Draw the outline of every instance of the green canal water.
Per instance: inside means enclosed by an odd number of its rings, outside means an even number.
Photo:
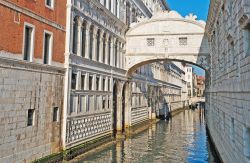
[[[191,163],[196,163],[219,162],[213,153],[214,150],[210,144],[207,134],[204,116],[204,109],[197,109],[195,110],[186,110],[181,112],[174,116],[169,120],[163,120],[158,123],[152,125],[148,128],[140,133],[124,140],[118,141],[92,153],[88,156],[80,157],[74,160],[74,162],[82,162],[113,163],[180,163],[184,162]]]

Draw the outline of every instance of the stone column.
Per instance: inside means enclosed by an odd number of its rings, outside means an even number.
[[[81,86],[81,72],[79,71],[77,72],[76,81],[76,90],[80,90]]]
[[[115,6],[114,3],[115,5],[114,0],[111,0],[111,11],[114,15],[115,12],[113,11],[115,10],[114,7]]]
[[[103,61],[103,52],[104,54],[103,49],[103,41],[104,37],[103,39],[104,31],[102,30],[100,30],[100,39],[99,43],[100,41],[99,48],[99,62],[105,63],[104,62],[106,61]]]
[[[116,6],[117,4],[117,16],[116,14],[117,18],[121,19],[120,18],[120,0],[118,0]]]
[[[77,55],[80,56],[81,56],[82,50],[82,45],[81,47],[82,41],[82,20],[80,19],[78,19],[78,33],[77,48]]]
[[[131,112],[132,104],[131,106],[132,91],[132,84],[130,83],[124,88],[126,88],[125,93],[125,128],[129,128],[131,125]]]
[[[97,34],[98,28],[96,27],[94,27],[93,32],[93,43],[92,54],[93,54],[92,58],[95,62],[97,59]]]
[[[110,0],[106,0],[106,8],[109,9]]]
[[[90,38],[90,26],[91,26],[90,22],[86,22],[86,33],[85,48],[85,54],[86,58],[89,58],[89,52]]]

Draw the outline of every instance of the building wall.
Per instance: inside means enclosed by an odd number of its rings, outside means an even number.
[[[20,1],[16,2],[4,1],[0,3],[0,10],[1,12],[0,17],[2,24],[0,28],[1,32],[0,39],[3,40],[9,40],[7,41],[0,41],[0,56],[17,59],[23,60],[23,51],[24,29],[24,24],[28,23],[34,26],[35,30],[34,41],[34,62],[42,63],[43,55],[43,44],[44,30],[46,30],[53,33],[53,48],[52,59],[54,65],[60,65],[57,63],[64,63],[64,56],[65,42],[60,40],[65,40],[65,7],[66,1],[64,0],[59,3],[55,3],[54,10],[48,9],[45,5],[44,0],[37,2]],[[39,15],[33,15],[37,13]],[[16,54],[14,55],[8,53],[10,53]]]
[[[220,1],[212,0],[211,3],[206,30],[207,34],[210,38],[211,54],[211,64],[210,73],[208,76],[211,80],[207,84],[208,86],[206,91],[207,109],[206,117],[209,130],[221,157],[224,162],[232,163],[237,162],[250,162],[250,131],[250,118],[249,83],[249,67],[250,69],[249,60],[249,19],[249,1],[240,0],[238,1]]]
[[[1,22],[0,31],[0,86],[0,106],[1,112],[0,117],[0,126],[1,130],[0,139],[0,162],[30,162],[40,158],[60,151],[62,142],[60,138],[61,134],[63,102],[64,70],[65,32],[66,0],[55,1],[54,9],[45,8],[45,1],[16,1],[12,0],[6,1],[0,1],[0,18]],[[24,60],[24,53],[23,49],[24,43],[25,24],[32,25],[34,36],[34,42],[32,47],[34,50],[32,60]],[[48,31],[52,33],[51,50],[51,63],[47,64],[43,64],[44,35],[44,31]]]
[[[121,94],[125,88],[124,86],[127,81],[125,66],[125,48],[126,44],[125,39],[125,33],[131,24],[137,22],[139,18],[143,17],[148,18],[152,16],[152,12],[148,8],[142,1],[123,0],[113,1],[88,1],[76,0],[68,5],[67,34],[69,37],[65,40],[69,40],[66,45],[67,63],[68,74],[65,79],[67,81],[65,85],[66,90],[65,107],[65,115],[64,134],[64,148],[67,149],[82,143],[88,141],[92,138],[97,138],[104,135],[109,135],[113,133],[114,129],[121,130],[122,126],[122,114],[121,109],[125,97]],[[132,107],[131,112],[133,118],[125,122],[127,126],[134,124],[147,117],[148,108],[137,110]],[[91,119],[90,130],[79,130],[75,132],[75,126],[85,125]],[[100,118],[105,127],[98,126],[94,128],[95,123],[99,123]],[[161,3],[161,6],[166,5],[159,1],[153,4],[154,5]],[[140,117],[142,112],[145,117]]]
[[[63,75],[64,77],[63,69],[52,68],[30,63],[26,63],[22,61],[15,62],[12,60],[4,59],[0,58],[0,104],[1,113],[0,116],[1,122],[0,126],[1,130],[0,139],[1,144],[0,149],[0,162],[30,162],[40,158],[60,151],[61,147],[61,140],[59,139],[61,134],[61,119],[63,104]],[[34,109],[33,126],[28,126],[28,109]],[[53,109],[58,106],[58,120],[53,123]]]

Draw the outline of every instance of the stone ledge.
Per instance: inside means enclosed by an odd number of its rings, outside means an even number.
[[[0,57],[0,68],[14,69],[28,71],[39,72],[46,73],[59,74],[64,75],[65,70],[66,70],[65,68],[57,67],[49,65],[46,65],[35,63],[22,60],[12,59],[8,58]]]

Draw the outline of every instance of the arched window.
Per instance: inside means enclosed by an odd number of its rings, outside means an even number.
[[[75,17],[73,21],[73,39],[72,52],[75,54],[77,54],[77,49],[78,35],[78,17]]]
[[[99,58],[100,54],[100,30],[98,30],[97,33],[97,41],[96,54],[96,60],[99,61],[100,57]]]
[[[117,67],[118,65],[118,42],[117,40],[115,44],[114,47],[115,45],[114,50],[114,66]]]
[[[85,53],[86,49],[86,44],[85,46],[86,42],[86,22],[83,23],[82,34],[82,57],[86,57],[86,53],[85,55],[86,51]]]
[[[104,64],[105,62],[106,56],[105,58],[106,52],[106,34],[104,34],[103,39],[103,58],[102,59]]]
[[[108,43],[108,50],[109,48],[108,53],[107,60],[108,58],[108,63],[110,66],[111,61],[110,63],[111,59],[111,56],[110,58],[111,54],[111,38],[110,36]]]
[[[90,38],[89,43],[89,59],[93,60],[91,59],[93,59],[93,54],[92,56],[93,50],[93,42],[94,38],[93,40],[94,36],[94,28],[93,24],[90,28],[90,36],[89,40]]]

